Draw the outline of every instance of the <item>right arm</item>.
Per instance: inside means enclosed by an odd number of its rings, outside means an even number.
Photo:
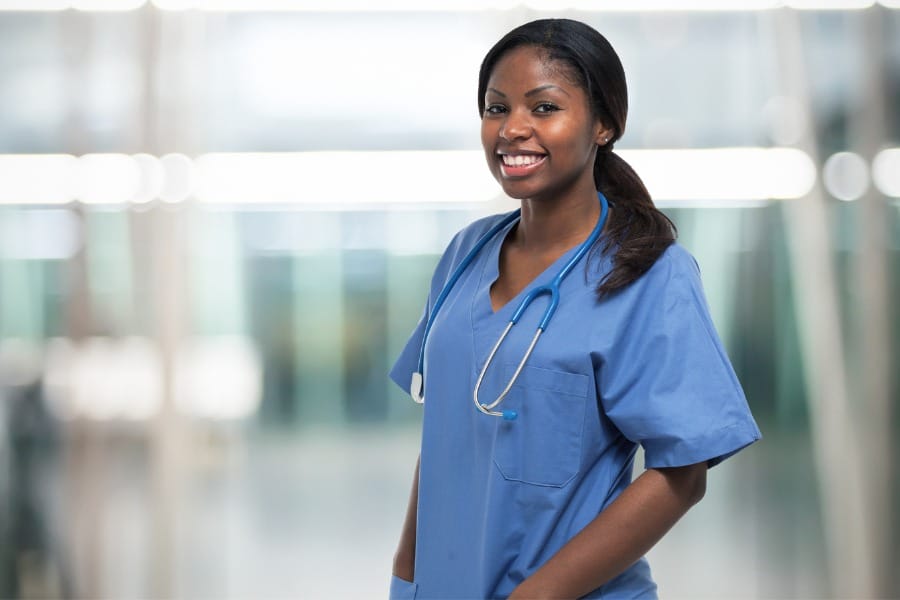
[[[414,580],[415,562],[416,529],[417,513],[419,470],[419,459],[417,459],[412,486],[405,520],[403,525],[400,539],[393,563],[393,575],[401,579],[412,582]]]

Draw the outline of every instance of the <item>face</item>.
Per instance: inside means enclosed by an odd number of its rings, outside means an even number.
[[[591,115],[586,92],[568,76],[567,65],[547,58],[544,51],[531,46],[524,46],[509,51],[495,65],[487,84],[484,113],[482,117],[481,138],[490,170],[508,196],[519,199],[560,201],[571,194],[594,194],[593,165],[598,144],[603,144],[612,133]]]

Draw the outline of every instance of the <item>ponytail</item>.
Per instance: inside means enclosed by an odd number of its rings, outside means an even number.
[[[603,254],[612,253],[613,268],[599,283],[596,289],[598,297],[603,298],[626,287],[644,274],[675,239],[676,227],[668,217],[656,208],[647,189],[635,171],[620,157],[612,151],[612,142],[598,148],[594,166],[594,178],[597,189],[607,197],[611,207],[610,219],[599,250]]]

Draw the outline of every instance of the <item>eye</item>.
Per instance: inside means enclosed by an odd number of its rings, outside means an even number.
[[[497,115],[506,112],[506,107],[500,104],[490,104],[485,107],[484,112],[487,115]]]
[[[554,112],[560,110],[559,107],[549,102],[542,102],[534,108],[534,112],[543,113],[549,113]]]

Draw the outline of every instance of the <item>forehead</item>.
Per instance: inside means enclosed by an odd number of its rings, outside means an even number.
[[[557,86],[570,93],[582,90],[576,78],[570,65],[560,60],[551,58],[548,50],[533,46],[520,46],[505,53],[495,64],[488,80],[488,86],[500,90],[522,88],[526,91],[542,85],[552,84]]]

